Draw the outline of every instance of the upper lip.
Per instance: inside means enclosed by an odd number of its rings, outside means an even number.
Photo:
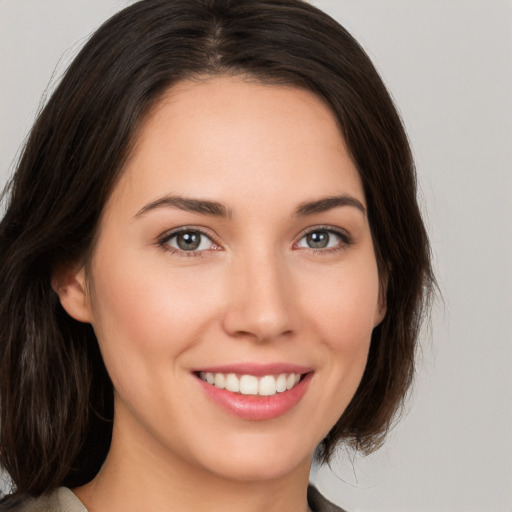
[[[232,373],[246,375],[260,376],[269,375],[277,375],[285,373],[305,374],[314,370],[310,367],[289,363],[282,362],[268,363],[249,363],[245,363],[225,364],[221,365],[200,367],[195,369],[194,372],[206,372],[227,374]]]

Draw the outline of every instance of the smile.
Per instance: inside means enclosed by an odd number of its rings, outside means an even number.
[[[231,392],[246,395],[270,396],[293,389],[299,382],[301,378],[301,373],[282,373],[278,375],[264,375],[259,377],[248,374],[238,375],[234,373],[199,372],[199,377],[205,382],[219,389],[225,389]]]
[[[198,369],[193,373],[207,398],[223,410],[244,420],[269,420],[285,415],[299,404],[306,393],[315,372],[313,368],[285,363],[265,364],[248,364],[228,365]]]

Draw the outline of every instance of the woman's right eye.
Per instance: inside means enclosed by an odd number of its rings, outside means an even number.
[[[171,234],[163,239],[160,243],[174,252],[191,253],[188,255],[197,255],[203,251],[215,249],[219,247],[204,233],[198,230],[186,229]]]

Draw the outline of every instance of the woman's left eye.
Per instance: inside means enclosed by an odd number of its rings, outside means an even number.
[[[297,247],[318,250],[335,248],[344,245],[348,243],[347,237],[343,236],[343,235],[332,230],[324,229],[316,229],[307,233],[301,238],[297,244]]]
[[[164,239],[161,244],[169,247],[177,252],[187,252],[191,253],[214,249],[217,247],[209,237],[200,231],[191,229],[185,230],[172,234]]]

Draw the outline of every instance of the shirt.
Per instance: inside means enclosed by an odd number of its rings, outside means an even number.
[[[69,488],[61,487],[49,494],[28,500],[12,509],[12,512],[88,512],[86,508]],[[315,487],[310,485],[307,494],[308,504],[313,512],[346,512],[323,497]]]

